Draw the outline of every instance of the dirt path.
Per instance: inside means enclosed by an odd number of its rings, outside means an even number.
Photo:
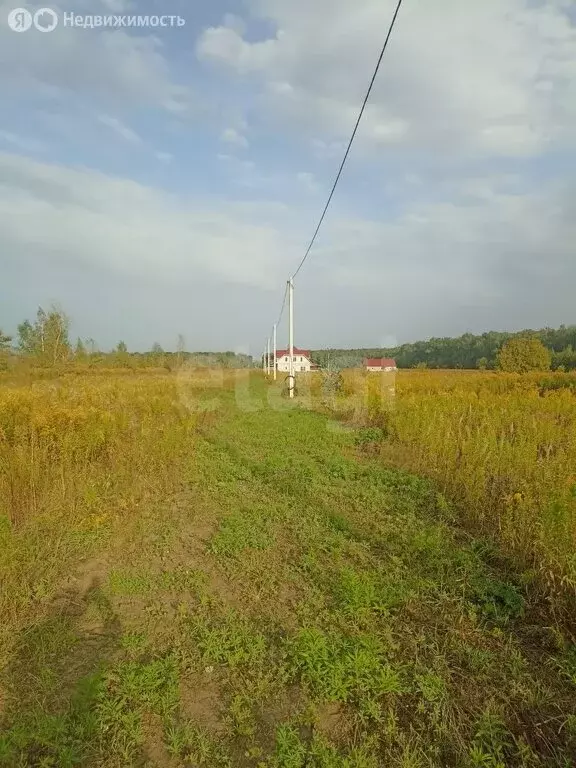
[[[146,510],[122,539],[73,574],[41,625],[20,640],[18,656],[8,672],[0,764],[10,766],[220,766],[356,768],[383,766],[570,766],[576,764],[576,661],[562,651],[557,633],[525,618],[531,614],[521,587],[487,542],[474,540],[453,526],[450,510],[425,481],[387,469],[360,454],[353,434],[331,430],[325,417],[305,410],[240,413],[229,403],[192,452],[180,495],[159,508]]]

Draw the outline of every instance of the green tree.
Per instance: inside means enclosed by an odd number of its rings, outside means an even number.
[[[36,321],[32,324],[28,319],[18,326],[19,347],[24,354],[34,357],[44,365],[54,365],[67,359],[71,352],[69,337],[70,320],[64,312],[56,306],[52,306],[48,312],[41,307],[37,310]]]
[[[12,340],[12,338],[4,333],[0,330],[0,370],[6,370],[8,366],[9,353],[10,347],[10,343]]]
[[[12,337],[5,334],[0,328],[0,351],[5,351],[9,350],[11,341],[12,341]]]
[[[414,368],[418,363],[425,362],[429,368],[461,368],[472,369],[478,367],[478,362],[482,357],[488,360],[488,369],[496,368],[496,356],[503,343],[511,338],[531,336],[539,338],[543,344],[555,353],[560,354],[570,346],[576,350],[576,325],[562,326],[558,329],[545,328],[537,331],[524,330],[516,333],[491,331],[476,335],[467,333],[457,338],[445,337],[407,343],[391,348],[329,349],[312,351],[313,359],[323,367],[330,356],[348,354],[357,356],[360,363],[364,357],[390,357],[395,359],[399,368]],[[554,366],[562,364],[567,368],[576,367],[572,363],[572,356],[568,354],[567,359],[560,362],[554,359]]]
[[[125,342],[121,340],[117,345],[116,350],[116,351],[119,355],[123,355],[127,354],[128,351],[127,346]]]
[[[486,370],[488,367],[488,359],[485,357],[481,357],[483,358],[478,359],[477,364],[478,369],[482,370]]]
[[[552,354],[537,337],[515,337],[506,341],[498,352],[497,359],[499,369],[503,371],[522,373],[530,371],[549,370],[551,365]]]
[[[559,352],[554,352],[553,355],[552,366],[556,369],[571,370],[576,369],[576,350],[575,352],[570,344],[566,348]]]

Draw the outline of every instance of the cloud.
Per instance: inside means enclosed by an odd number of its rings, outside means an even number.
[[[554,146],[574,146],[574,123],[576,119],[576,29],[568,17],[568,5],[562,2],[521,0],[489,0],[472,4],[445,0],[431,5],[427,0],[416,0],[403,6],[363,121],[360,138],[373,144],[414,147],[447,153],[474,152],[483,155],[528,157]],[[253,0],[250,4],[253,20],[266,18],[276,26],[276,33],[254,42],[227,24],[206,29],[197,42],[198,59],[223,66],[238,76],[251,77],[259,91],[261,112],[279,125],[294,126],[314,136],[322,126],[322,142],[329,143],[348,135],[353,125],[395,4],[390,0],[364,0],[352,5],[346,0],[318,0],[312,5],[306,0]]]
[[[223,130],[220,137],[223,142],[242,148],[248,148],[248,140],[235,129],[230,127]]]
[[[319,191],[320,187],[315,178],[313,174],[309,172],[298,172],[297,175],[297,179],[300,183],[307,191],[311,193],[315,193]]]
[[[290,240],[274,226],[265,223],[256,211],[241,214],[223,202],[210,207],[191,200],[182,200],[166,193],[128,180],[112,177],[92,171],[39,163],[17,156],[0,154],[0,231],[2,235],[1,251],[14,259],[23,251],[40,266],[53,253],[70,262],[87,268],[142,277],[171,284],[179,284],[183,280],[193,281],[203,275],[213,276],[225,282],[269,289],[275,287],[292,252]]]
[[[521,179],[501,174],[468,179],[452,186],[445,201],[430,198],[434,184],[421,181],[428,198],[404,203],[400,211],[384,220],[354,215],[339,206],[331,211],[297,283],[298,336],[309,345],[376,344],[389,334],[403,340],[475,330],[561,324],[571,321],[576,268],[572,243],[576,242],[575,185],[548,182],[536,191],[527,191]],[[304,208],[273,201],[273,197],[234,203],[219,199],[199,201],[86,169],[73,169],[0,153],[0,256],[3,274],[15,290],[12,276],[22,271],[19,292],[32,290],[28,275],[36,274],[34,302],[61,299],[66,306],[84,280],[101,287],[103,297],[112,289],[120,308],[122,292],[155,297],[155,311],[170,318],[176,294],[181,307],[196,303],[211,312],[203,296],[224,298],[243,313],[241,324],[229,316],[231,325],[200,333],[202,339],[219,339],[218,344],[257,338],[262,321],[278,312],[284,280],[299,262],[314,222]],[[81,290],[80,314],[85,317],[98,315],[93,288]],[[133,317],[122,320],[129,327],[150,324],[149,311],[142,305]],[[122,315],[119,308],[113,332],[120,335]],[[46,285],[54,285],[59,292],[45,296]]]
[[[571,321],[573,303],[572,288],[576,280],[576,263],[573,244],[576,240],[576,208],[573,184],[557,184],[523,194],[504,190],[501,178],[478,180],[467,189],[468,198],[456,198],[450,202],[425,202],[412,204],[398,217],[386,223],[350,218],[333,222],[317,256],[333,285],[364,291],[369,295],[384,292],[388,308],[397,312],[415,313],[419,317],[441,315],[450,318],[453,328],[475,314],[482,314],[484,327],[509,327]],[[422,326],[417,335],[426,335]],[[463,314],[457,318],[458,307]]]
[[[97,115],[97,120],[102,124],[109,128],[126,141],[130,143],[139,145],[143,143],[141,137],[134,131],[126,125],[119,119],[109,115],[103,114]]]
[[[227,13],[224,17],[224,26],[233,30],[239,34],[239,35],[243,35],[246,31],[246,24],[242,18],[234,14]]]
[[[400,342],[431,337],[497,329],[507,330],[561,325],[573,321],[573,287],[576,281],[576,264],[573,247],[576,237],[575,187],[561,186],[526,195],[496,195],[491,203],[480,200],[474,205],[460,201],[442,204],[430,203],[408,208],[400,217],[387,223],[359,218],[332,220],[297,281],[298,327],[321,337],[323,345],[379,345],[384,334],[395,336]]]
[[[302,172],[294,173],[284,170],[271,173],[263,170],[252,160],[241,159],[235,155],[227,153],[218,153],[217,158],[230,175],[230,179],[232,183],[253,193],[258,190],[265,191],[268,196],[286,197],[298,199],[301,195],[303,189],[308,193],[316,193],[321,188],[312,172]]]
[[[8,131],[0,130],[0,141],[8,144],[17,149],[27,153],[36,153],[45,151],[46,147],[45,143],[35,138],[17,135]]]
[[[342,157],[346,148],[346,143],[344,142],[335,141],[327,142],[321,139],[313,139],[311,143],[314,156],[320,160],[331,160]]]
[[[219,302],[229,307],[227,326],[257,328],[277,313],[285,279],[299,262],[320,214],[310,194],[330,188],[350,135],[393,10],[393,0],[245,0],[246,18],[228,15],[196,39],[196,61],[184,60],[176,37],[130,30],[57,30],[49,35],[16,35],[0,27],[0,98],[12,108],[0,136],[3,148],[33,155],[47,148],[65,161],[136,169],[141,181],[0,153],[0,253],[4,276],[18,275],[21,294],[44,291],[48,275],[70,295],[80,294],[87,313],[99,314],[91,287],[99,281],[105,302],[107,286],[116,286],[120,307],[123,294],[156,295],[159,312],[169,314],[176,291],[183,304],[212,308],[217,326]],[[576,279],[574,185],[567,179],[576,148],[576,31],[573,5],[564,0],[485,0],[481,3],[411,0],[403,6],[344,176],[297,286],[299,344],[377,343],[387,335],[403,340],[442,333],[571,322]],[[182,120],[198,107],[197,89],[204,90],[206,125]],[[97,0],[98,7],[121,13],[129,0]],[[148,173],[179,191],[172,192],[144,183]],[[77,0],[79,13],[99,12],[88,0]],[[189,183],[207,190],[200,198],[185,195]],[[131,322],[137,329],[148,316],[143,308]],[[278,307],[270,298],[272,287],[279,291]]]

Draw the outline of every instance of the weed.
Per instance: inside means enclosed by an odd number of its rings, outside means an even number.
[[[485,576],[477,579],[472,591],[471,598],[479,607],[482,614],[485,618],[499,624],[505,623],[522,615],[524,608],[524,601],[517,589],[513,584]]]
[[[512,740],[504,722],[499,714],[491,704],[482,713],[476,724],[473,740],[470,750],[470,760],[473,766],[488,766],[492,768],[504,768],[506,764],[505,755],[512,745]]]
[[[224,664],[230,667],[235,667],[243,665],[254,665],[263,661],[266,655],[267,645],[264,635],[253,628],[248,621],[239,617],[232,611],[219,618],[207,619],[200,615],[192,616],[187,623],[191,638],[194,640],[203,662],[215,664]]]
[[[299,732],[294,726],[287,725],[283,725],[278,728],[276,735],[276,743],[274,756],[272,764],[275,768],[304,768],[306,762],[308,750],[301,740]]]
[[[378,716],[378,700],[386,694],[400,693],[404,690],[399,671],[386,660],[383,647],[375,636],[364,634],[348,637],[334,632],[327,634],[316,628],[303,628],[288,643],[289,661],[293,674],[301,679],[319,699],[342,702],[355,701],[365,705],[365,712]]]
[[[210,768],[232,768],[233,764],[224,745],[216,740],[208,733],[192,724],[172,724],[167,727],[165,737],[169,754],[184,761],[184,765],[193,766],[206,766]]]
[[[576,644],[569,644],[557,661],[558,667],[563,675],[576,687]]]
[[[210,546],[213,553],[231,557],[239,555],[243,550],[250,548],[259,549],[267,549],[272,545],[273,541],[270,531],[269,521],[262,511],[258,515],[258,510],[250,509],[242,509],[225,518],[221,524],[219,530],[212,539]]]

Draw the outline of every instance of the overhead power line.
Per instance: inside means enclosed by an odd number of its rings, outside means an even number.
[[[285,290],[282,305],[278,319],[275,326],[279,326],[282,318],[286,303],[286,301],[288,290],[288,283],[285,288]]]
[[[361,120],[377,75],[393,29],[403,0],[398,0],[396,8],[391,22],[370,83],[350,139],[345,153],[329,196],[315,231],[306,251],[298,267],[294,273],[293,278],[297,275],[305,262],[313,246],[326,214],[337,186],[359,126]]]

